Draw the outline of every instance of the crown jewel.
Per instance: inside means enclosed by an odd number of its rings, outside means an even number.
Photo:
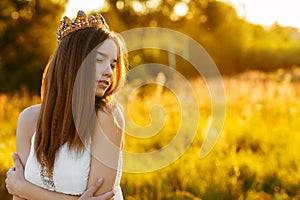
[[[78,11],[77,16],[75,19],[71,20],[66,16],[63,17],[60,23],[59,29],[57,30],[56,35],[58,41],[61,41],[64,37],[77,30],[93,27],[97,27],[97,26],[109,29],[109,27],[106,22],[104,18],[101,14],[97,14],[96,16],[91,15],[93,16],[87,17],[87,16],[82,10]]]

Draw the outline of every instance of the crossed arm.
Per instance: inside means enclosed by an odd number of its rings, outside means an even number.
[[[12,155],[15,165],[8,170],[6,181],[5,179],[7,189],[10,194],[14,195],[13,200],[21,200],[25,199],[38,200],[42,199],[45,200],[55,200],[59,199],[64,200],[108,200],[113,199],[116,192],[115,190],[111,190],[101,195],[94,196],[94,194],[100,187],[103,183],[103,178],[99,179],[88,188],[80,197],[69,195],[64,194],[51,191],[41,188],[25,180],[24,175],[24,168],[22,163],[17,153]]]
[[[24,177],[24,170],[23,163],[26,163],[30,150],[31,138],[35,130],[38,115],[40,108],[40,104],[26,109],[20,114],[18,121],[16,140],[17,144],[17,149],[19,156],[14,155],[15,166],[12,167],[7,173],[6,185],[10,194],[14,195],[13,200],[20,200],[24,199],[37,200],[55,200],[59,199],[66,200],[106,200],[112,199],[115,193],[112,187],[115,181],[117,170],[109,168],[96,159],[100,156],[98,152],[105,152],[105,149],[97,144],[103,139],[96,134],[97,137],[93,138],[94,145],[92,145],[92,152],[91,167],[90,171],[87,191],[80,197],[71,195],[64,194],[47,190],[30,183]],[[106,132],[114,133],[107,137],[117,146],[120,146],[122,138],[122,134],[115,134],[116,130],[112,129],[111,118],[112,117],[100,112],[99,116]],[[104,181],[98,180],[99,177],[104,177]],[[118,154],[113,157],[117,158]]]

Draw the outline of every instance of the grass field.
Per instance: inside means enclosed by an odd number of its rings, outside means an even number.
[[[273,199],[277,200],[294,199],[300,199],[300,76],[299,69],[295,68],[292,73],[279,70],[273,73],[249,72],[241,75],[223,78],[226,94],[226,117],[222,134],[217,144],[211,152],[203,159],[199,159],[199,153],[203,139],[203,132],[209,120],[211,111],[209,95],[202,80],[195,80],[191,82],[198,99],[201,116],[197,133],[193,142],[181,157],[168,166],[159,170],[142,174],[124,173],[121,182],[125,199],[129,200],[148,199],[175,199],[232,200],[248,200]],[[159,98],[155,95],[157,91],[154,86],[145,89],[138,95],[133,96],[130,107],[131,111],[131,116],[138,124],[145,125],[151,121],[148,114],[149,106],[161,103],[165,109],[165,113],[168,117],[163,129],[156,135],[147,140],[141,140],[126,135],[125,151],[146,152],[156,150],[168,144],[176,132],[179,123],[178,112],[179,106],[174,94],[168,90],[164,90],[159,93]],[[0,94],[0,199],[10,199],[6,193],[4,180],[6,171],[12,163],[10,156],[15,149],[15,133],[17,117],[21,110],[28,106],[39,102],[39,96],[30,96],[26,90],[22,91],[13,95]]]

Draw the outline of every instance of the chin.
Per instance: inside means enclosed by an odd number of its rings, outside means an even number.
[[[104,96],[104,94],[97,94],[97,92],[95,96],[100,98]]]
[[[100,90],[102,91],[96,91],[95,96],[98,97],[103,97],[105,92],[106,91]]]

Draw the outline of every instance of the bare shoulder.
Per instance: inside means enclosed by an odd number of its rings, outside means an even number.
[[[20,114],[18,118],[18,122],[17,131],[18,134],[18,130],[24,130],[21,132],[32,133],[31,136],[35,131],[37,122],[40,110],[40,104],[36,104],[38,105],[31,106],[23,110]]]
[[[41,105],[40,104],[36,104],[38,105],[35,105],[28,107],[21,112],[18,119],[18,122],[25,122],[29,123],[30,126],[31,124],[32,123],[36,123],[36,122],[38,118],[39,113]]]
[[[117,104],[114,110],[114,114],[113,112],[115,121],[116,122],[118,127],[119,127],[119,130],[120,128],[123,134],[125,126],[125,121],[123,113],[123,109],[122,105],[118,104]]]
[[[96,130],[99,131],[105,134],[115,145],[120,147],[122,138],[123,138],[124,126],[124,121],[122,113],[120,108],[115,107],[111,110],[107,110],[105,111],[99,110],[97,113],[97,119],[100,130]],[[95,141],[99,141],[104,139],[99,137],[99,134],[96,134],[96,137],[94,137]]]
[[[40,109],[40,105],[35,105],[27,108],[23,110],[20,114],[18,118],[18,122],[16,134],[16,148],[19,155],[24,166],[25,166],[30,150],[31,143],[31,139],[33,135],[36,130],[36,126],[39,114]]]

